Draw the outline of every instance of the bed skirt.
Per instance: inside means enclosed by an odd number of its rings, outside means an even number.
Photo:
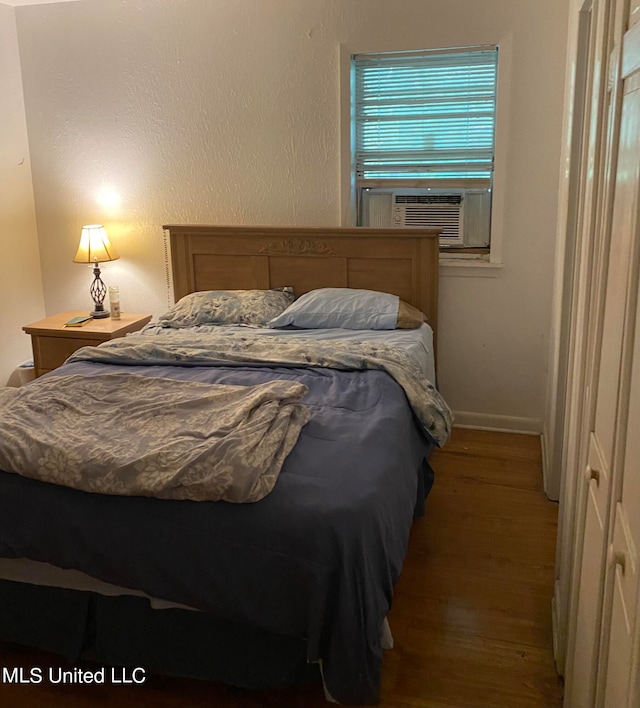
[[[85,659],[104,665],[141,667],[150,673],[211,680],[247,689],[279,688],[305,682],[322,682],[319,665],[306,662],[306,643],[299,639],[271,633],[200,612],[178,609],[153,609],[147,598],[130,596],[109,597],[96,593],[1,580],[0,585],[0,641],[22,644],[55,653],[74,663]]]

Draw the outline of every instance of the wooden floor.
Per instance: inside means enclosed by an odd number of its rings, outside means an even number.
[[[562,703],[562,683],[555,673],[552,655],[551,607],[557,505],[547,501],[542,491],[540,444],[537,437],[456,429],[447,446],[432,457],[437,481],[427,503],[427,514],[414,525],[406,561],[389,618],[396,647],[385,654],[382,708],[559,708]],[[57,687],[46,684],[27,686],[0,684],[0,706],[8,708],[63,708],[152,706],[162,708],[327,708],[320,685],[308,685],[283,691],[249,692],[200,681],[152,677],[142,687],[92,686]],[[0,667],[63,666],[58,658],[13,646],[0,645]]]

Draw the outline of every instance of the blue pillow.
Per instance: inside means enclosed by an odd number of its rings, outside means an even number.
[[[290,326],[307,329],[340,328],[357,330],[361,329],[390,330],[396,328],[399,305],[399,296],[375,291],[345,288],[323,288],[310,291],[296,300],[283,312],[269,321],[266,327],[275,328]]]

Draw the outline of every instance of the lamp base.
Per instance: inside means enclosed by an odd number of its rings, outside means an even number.
[[[110,316],[110,312],[104,308],[103,302],[106,294],[106,287],[100,277],[100,272],[99,263],[95,261],[93,269],[94,279],[89,290],[94,303],[94,309],[91,313],[91,316],[95,319],[106,318]]]
[[[110,312],[107,310],[101,309],[103,310],[95,310],[90,313],[92,317],[92,318],[96,319],[107,318],[110,316]]]

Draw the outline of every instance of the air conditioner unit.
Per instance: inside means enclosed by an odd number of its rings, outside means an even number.
[[[362,226],[389,228],[399,228],[416,227],[441,229],[441,244],[462,247],[488,246],[490,242],[490,226],[491,194],[489,190],[452,190],[418,189],[392,191],[372,188],[363,190],[362,201]]]

